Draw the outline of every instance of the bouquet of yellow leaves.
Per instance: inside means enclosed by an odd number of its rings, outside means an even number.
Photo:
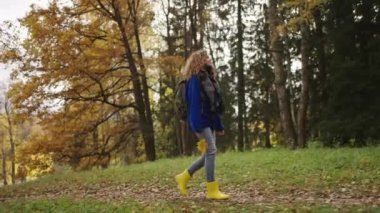
[[[201,153],[202,155],[206,153],[207,149],[207,144],[205,140],[206,139],[200,139],[197,143],[197,148]]]

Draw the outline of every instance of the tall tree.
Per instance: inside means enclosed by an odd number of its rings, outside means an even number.
[[[351,0],[347,1],[337,0],[331,0],[327,7],[322,20],[324,20],[326,33],[326,41],[325,46],[329,47],[326,56],[327,61],[326,72],[326,87],[325,89],[327,100],[321,113],[321,133],[327,145],[352,145],[361,146],[365,145],[367,140],[371,140],[379,137],[379,109],[380,99],[376,91],[380,91],[378,82],[380,78],[379,69],[380,65],[378,60],[373,60],[379,55],[379,48],[376,48],[380,43],[378,27],[379,20],[378,9],[380,5],[378,1],[369,1]]]
[[[126,59],[129,65],[129,69],[131,73],[133,86],[133,91],[136,103],[139,116],[140,127],[143,135],[145,148],[147,159],[152,161],[156,159],[156,156],[154,142],[154,136],[153,125],[151,115],[146,113],[150,111],[145,106],[150,106],[149,99],[144,102],[143,89],[142,83],[140,79],[140,75],[137,68],[136,64],[130,44],[130,39],[126,32],[126,28],[128,24],[128,17],[123,16],[122,11],[122,3],[114,1],[109,6],[113,11],[106,8],[100,0],[96,0],[101,11],[105,12],[112,21],[116,22],[120,33],[124,48],[125,48]],[[138,3],[133,0],[127,2],[133,6]],[[134,28],[137,27],[137,23],[132,23]],[[143,76],[146,74],[145,73],[140,74]]]
[[[21,51],[17,52],[12,49],[2,56],[8,58],[8,62],[19,62],[21,67],[13,72],[13,76],[23,76],[25,81],[17,81],[12,87],[12,101],[15,107],[21,112],[30,115],[37,115],[48,127],[48,119],[52,124],[59,120],[66,120],[68,125],[65,129],[59,127],[55,130],[48,128],[51,135],[66,135],[58,143],[62,143],[68,152],[62,156],[66,159],[102,158],[107,159],[109,154],[117,152],[124,148],[127,140],[136,129],[134,123],[138,122],[146,145],[146,158],[150,160],[155,159],[153,128],[146,116],[147,112],[144,97],[148,100],[149,94],[144,95],[142,88],[142,69],[138,63],[138,55],[134,54],[132,59],[134,63],[129,63],[126,52],[126,46],[122,35],[127,36],[133,47],[130,51],[137,52],[137,41],[130,14],[122,19],[128,30],[122,33],[117,22],[104,17],[111,14],[106,13],[96,1],[86,2],[77,2],[69,7],[61,7],[52,2],[47,9],[35,8],[21,21],[30,32],[24,42],[25,54]],[[140,16],[138,26],[142,29],[146,29],[152,17],[145,13],[135,13]],[[56,149],[53,145],[59,145],[52,140],[46,147],[58,155],[63,154],[64,149]],[[126,3],[113,2],[115,7],[123,10],[128,15],[129,11]],[[91,143],[98,144],[100,135],[105,135],[110,139],[104,139],[102,146],[91,146]],[[110,128],[106,128],[102,134],[94,134],[99,130],[99,126],[107,125],[111,123]],[[119,17],[120,10],[116,9],[112,17]],[[139,120],[133,115],[137,112],[143,115]],[[48,110],[53,104],[59,107],[52,111]],[[149,7],[137,7],[140,9],[149,10]],[[116,119],[117,115],[126,117],[122,119]],[[138,97],[133,96],[138,88]],[[112,5],[107,5],[107,9],[112,9]],[[134,79],[130,70],[134,70]],[[70,141],[63,144],[64,139]]]
[[[327,96],[326,96],[328,92],[325,88],[327,75],[326,70],[327,61],[326,58],[326,52],[325,48],[326,44],[326,36],[323,31],[324,23],[322,20],[322,8],[316,8],[313,13],[313,18],[315,22],[315,32],[311,35],[314,42],[315,55],[312,59],[312,63],[317,64],[316,70],[315,77],[312,77],[311,87],[310,108],[310,131],[311,137],[317,138],[320,137],[320,129],[319,124],[321,120],[321,113],[323,106],[325,106],[327,100]]]
[[[252,103],[252,107],[247,112],[249,122],[254,125],[253,138],[255,138],[256,145],[259,145],[267,148],[271,148],[271,135],[277,134],[274,131],[272,132],[274,122],[278,112],[276,105],[275,96],[273,88],[273,82],[274,76],[272,70],[271,55],[269,50],[270,40],[270,35],[268,21],[267,4],[259,5],[256,15],[257,17],[250,31],[247,30],[247,34],[252,34],[251,45],[252,49],[246,52],[254,52],[250,58],[250,69],[253,70],[253,78],[246,77],[247,81],[247,94]]]
[[[2,164],[2,175],[3,183],[4,185],[8,185],[7,174],[7,164],[6,166],[7,158],[5,144],[5,134],[1,129],[0,132],[0,136],[1,148]]]
[[[302,66],[301,70],[302,80],[302,85],[299,104],[298,109],[297,120],[298,118],[297,124],[298,126],[297,131],[297,142],[299,148],[304,148],[306,145],[306,125],[309,96],[310,84],[312,73],[311,65],[310,64],[311,50],[310,29],[307,20],[302,20],[300,24],[301,38],[301,62]],[[301,11],[306,10],[307,4],[305,1],[301,7]]]
[[[287,145],[291,147],[295,147],[296,143],[296,135],[293,122],[292,123],[289,101],[288,93],[286,87],[286,83],[287,75],[284,69],[283,60],[283,51],[284,51],[280,33],[278,30],[278,28],[281,23],[278,16],[278,5],[282,2],[278,0],[269,0],[268,15],[268,19],[270,31],[271,41],[270,45],[270,49],[272,53],[272,59],[274,66],[275,80],[275,84],[279,107],[281,122],[282,127],[285,135],[285,140]]]
[[[192,41],[188,24],[189,15],[187,11],[191,10],[190,1],[178,1],[168,0],[166,1],[161,1],[161,7],[164,12],[165,17],[165,21],[163,24],[166,30],[162,33],[167,49],[159,53],[158,63],[160,68],[159,79],[159,107],[156,115],[160,124],[162,133],[160,138],[164,137],[165,150],[169,152],[175,147],[177,154],[191,155],[193,151],[193,146],[194,142],[186,122],[181,122],[178,116],[173,116],[176,112],[174,101],[174,98],[177,85],[183,78],[181,73],[181,69],[184,63],[184,58],[187,57],[191,50],[192,46]]]
[[[245,145],[245,143],[244,139],[245,133],[244,129],[245,107],[246,102],[245,99],[245,78],[244,73],[243,50],[243,36],[244,30],[242,20],[242,1],[238,0],[237,5],[238,3],[237,10],[237,30],[238,28],[237,35],[237,48],[238,76],[238,84],[237,88],[238,92],[238,147],[239,151],[244,151]]]
[[[12,184],[15,184],[16,171],[15,154],[15,147],[14,130],[14,126],[13,115],[9,100],[10,99],[6,98],[5,97],[4,106],[7,122],[7,127],[8,135],[10,146],[10,155],[9,157],[11,161],[11,178]]]

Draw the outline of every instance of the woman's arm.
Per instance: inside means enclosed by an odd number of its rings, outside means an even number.
[[[188,119],[189,125],[191,129],[195,132],[200,133],[202,132],[201,122],[201,101],[200,88],[200,84],[199,80],[196,76],[192,76],[188,82],[186,93],[187,95],[188,107],[188,114],[189,112]]]
[[[217,133],[218,132],[223,132],[224,130],[224,126],[219,115],[215,115],[214,120],[214,127]]]

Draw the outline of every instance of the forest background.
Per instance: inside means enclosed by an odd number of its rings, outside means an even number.
[[[204,49],[209,53],[217,69],[226,107],[223,117],[226,135],[218,139],[218,151],[248,151],[259,148],[284,147],[291,149],[300,149],[312,146],[343,147],[360,147],[380,144],[380,61],[379,14],[380,2],[375,0],[239,0],[235,1],[215,0],[157,0],[153,1],[139,0],[53,0],[43,7],[33,5],[27,14],[16,22],[2,22],[0,29],[0,60],[11,71],[11,80],[1,82],[0,141],[3,185],[53,172],[58,165],[68,165],[75,170],[84,170],[96,167],[104,168],[116,164],[125,165],[195,153],[195,140],[190,132],[183,129],[175,113],[174,92],[179,81],[183,79],[181,72],[185,59],[195,50]]]

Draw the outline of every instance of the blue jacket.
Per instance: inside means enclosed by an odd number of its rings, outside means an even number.
[[[224,130],[224,127],[221,121],[220,116],[216,114],[211,112],[211,108],[209,103],[207,101],[203,103],[203,108],[202,110],[201,89],[201,83],[197,75],[193,75],[188,81],[186,85],[186,100],[188,107],[188,122],[190,127],[192,131],[200,133],[205,128],[209,127],[213,130],[220,131]]]

